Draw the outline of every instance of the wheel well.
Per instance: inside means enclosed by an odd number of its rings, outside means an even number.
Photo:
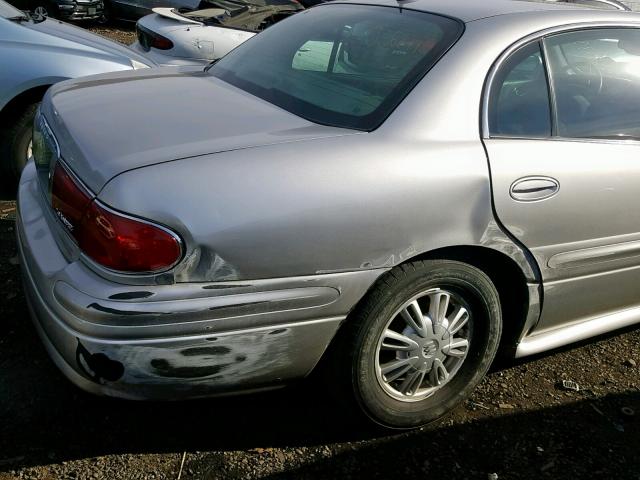
[[[25,107],[33,103],[39,102],[43,97],[50,85],[45,85],[32,88],[21,93],[8,102],[0,112],[0,126],[6,127],[9,121]]]
[[[526,278],[517,263],[503,253],[486,247],[470,246],[457,246],[434,250],[410,259],[403,263],[413,262],[417,260],[438,259],[456,260],[469,264],[483,271],[491,280],[498,292],[502,309],[503,329],[499,350],[502,354],[507,354],[515,345],[526,323],[529,301],[529,296]]]
[[[498,291],[502,311],[503,323],[503,330],[498,352],[497,359],[507,361],[513,358],[515,346],[526,323],[529,305],[529,293],[526,278],[517,263],[505,254],[487,247],[471,246],[453,246],[429,251],[406,260],[400,265],[422,260],[451,260],[463,262],[478,268],[488,276]],[[323,371],[330,367],[330,358],[334,356],[334,352],[345,347],[343,343],[350,323],[349,319],[368,293],[368,291],[352,310],[329,345],[316,370]],[[369,293],[380,280],[379,278],[370,288]]]

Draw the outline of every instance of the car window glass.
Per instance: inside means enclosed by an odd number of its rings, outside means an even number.
[[[313,122],[329,125],[370,131],[377,127],[440,57],[462,34],[462,25],[454,20],[428,13],[396,8],[365,5],[321,5],[300,13],[261,33],[258,41],[249,40],[224,57],[209,70],[211,74],[235,86]]]
[[[489,112],[490,132],[492,136],[538,137],[547,137],[551,135],[551,117],[548,86],[544,65],[539,44],[533,43],[517,51],[503,64],[493,82],[490,97],[490,107]]]
[[[559,136],[574,138],[640,138],[640,31],[635,29],[594,29],[555,35],[545,40],[548,54],[550,73],[554,88],[557,110],[557,131]]]

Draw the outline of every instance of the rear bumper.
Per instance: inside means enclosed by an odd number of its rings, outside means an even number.
[[[34,164],[30,163],[23,173],[18,196],[17,232],[26,296],[35,325],[51,357],[66,376],[78,386],[90,392],[134,399],[173,399],[268,388],[308,374],[318,362],[348,312],[383,270],[282,279],[206,284],[183,284],[144,286],[129,286],[110,282],[97,275],[78,260],[68,260],[58,246],[51,225],[53,218],[44,204],[37,183]]]

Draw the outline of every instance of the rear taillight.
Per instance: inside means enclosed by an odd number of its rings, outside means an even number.
[[[169,39],[138,24],[136,26],[138,41],[141,46],[145,51],[149,51],[150,47],[152,47],[161,50],[171,50],[174,46],[173,42]]]
[[[89,194],[73,177],[59,161],[55,168],[52,183],[52,205],[56,214],[77,242],[79,247],[89,258],[108,269],[128,273],[147,273],[165,270],[175,265],[181,256],[181,244],[177,236],[166,229],[142,220],[123,215],[102,205]]]
[[[174,45],[171,40],[163,36],[155,34],[156,35],[152,35],[150,46],[157,49],[162,50],[168,50],[173,49]]]
[[[54,211],[59,218],[68,230],[73,234],[77,231],[81,224],[82,217],[93,197],[76,182],[68,171],[58,162],[55,167],[51,187],[51,201]]]
[[[75,236],[79,246],[85,254],[98,263],[110,269],[125,272],[152,272],[164,270],[171,267],[179,260],[181,253],[180,244],[176,236],[163,229],[148,223],[128,217],[107,209],[94,200],[89,206],[83,218],[82,227]]]

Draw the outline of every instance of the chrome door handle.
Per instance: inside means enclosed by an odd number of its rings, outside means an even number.
[[[540,201],[551,197],[557,194],[560,189],[560,185],[558,181],[550,177],[537,176],[535,177],[525,177],[515,181],[510,188],[510,195],[515,201],[525,202]]]

